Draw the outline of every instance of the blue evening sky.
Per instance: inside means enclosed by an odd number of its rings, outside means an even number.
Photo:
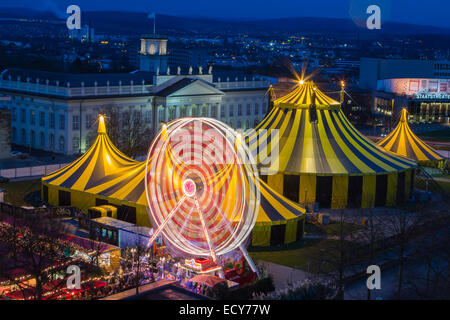
[[[450,28],[450,20],[447,15],[450,10],[450,0],[428,0],[424,1],[412,0],[222,0],[91,0],[0,0],[0,8],[5,7],[24,7],[36,9],[58,11],[63,14],[67,5],[76,4],[83,10],[107,11],[116,10],[155,12],[162,14],[228,18],[268,18],[308,16],[319,17],[354,18],[362,18],[365,14],[365,8],[371,4],[378,4],[382,11],[382,20],[401,22]]]

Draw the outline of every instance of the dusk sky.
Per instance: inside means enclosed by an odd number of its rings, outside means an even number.
[[[162,14],[230,18],[266,18],[312,16],[321,17],[352,18],[365,15],[365,8],[371,4],[378,4],[382,10],[382,20],[445,27],[450,28],[450,20],[448,14],[450,7],[450,2],[442,0],[429,0],[425,1],[409,0],[316,0],[312,1],[298,0],[228,0],[224,1],[202,0],[167,0],[161,1],[139,0],[19,0],[0,0],[0,7],[24,7],[42,10],[58,11],[63,14],[67,6],[71,4],[77,4],[84,10],[108,11],[117,10],[156,12]]]

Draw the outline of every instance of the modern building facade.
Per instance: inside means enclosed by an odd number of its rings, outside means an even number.
[[[375,99],[387,100],[387,103],[381,103],[381,106],[389,105],[389,100],[391,100],[391,104],[400,99],[405,100],[403,107],[408,107],[409,116],[410,122],[433,123],[449,123],[450,107],[450,61],[411,60],[391,59],[383,59],[361,58],[360,83],[361,88],[373,91]],[[381,107],[381,112],[389,112],[387,107]],[[374,108],[378,107],[379,103],[374,102]],[[379,99],[378,95],[385,95]]]
[[[179,117],[200,116],[216,118],[235,128],[248,129],[263,119],[267,110],[268,102],[266,94],[270,82],[249,77],[217,77],[210,68],[171,69],[167,66],[166,37],[144,37],[141,42],[140,62],[141,70],[126,74],[75,74],[57,73],[18,69],[7,69],[0,72],[0,93],[11,97],[9,101],[0,101],[0,106],[11,110],[11,143],[37,149],[66,154],[76,154],[85,152],[90,147],[92,134],[96,129],[91,127],[96,121],[98,113],[116,107],[124,115],[134,112],[139,112],[146,127],[153,132],[158,132],[160,124]]]

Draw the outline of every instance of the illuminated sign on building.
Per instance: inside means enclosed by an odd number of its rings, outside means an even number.
[[[410,96],[417,99],[443,99],[447,100],[450,99],[450,79],[405,79],[392,79],[378,80],[378,84],[377,86],[378,90],[388,92],[395,93],[399,95],[403,95]]]

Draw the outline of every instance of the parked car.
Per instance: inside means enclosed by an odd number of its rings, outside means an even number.
[[[5,183],[9,182],[10,179],[6,177],[0,176],[0,183]]]
[[[30,154],[22,152],[18,151],[11,151],[10,154],[13,158],[14,157],[21,159],[26,159],[30,156],[28,155]]]
[[[18,156],[22,155],[22,152],[18,151],[11,151],[10,154],[12,157],[18,157]]]

